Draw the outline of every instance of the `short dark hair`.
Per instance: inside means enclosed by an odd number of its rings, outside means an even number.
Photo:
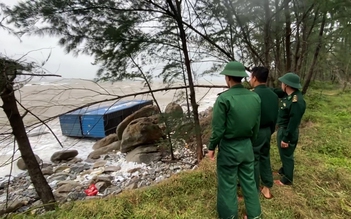
[[[236,83],[241,83],[243,78],[244,77],[242,77],[228,76],[230,80],[234,81]]]
[[[260,66],[259,67],[255,67],[251,70],[252,72],[251,78],[252,77],[256,77],[258,82],[262,83],[266,83],[268,78],[269,71],[268,68]]]

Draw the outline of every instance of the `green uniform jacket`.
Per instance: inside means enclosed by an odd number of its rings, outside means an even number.
[[[291,141],[295,138],[294,134],[298,128],[301,122],[301,121],[306,109],[306,104],[302,94],[299,90],[295,90],[291,95],[285,95],[280,101],[278,119],[277,123],[279,127],[281,127],[285,128],[283,135],[282,140],[283,141],[287,143]]]
[[[213,111],[212,128],[212,134],[208,149],[213,151],[217,147],[222,139],[234,140],[237,139],[245,139],[250,138],[252,142],[255,138],[256,139],[260,123],[261,101],[259,96],[254,92],[250,91],[243,87],[244,86],[240,84],[232,87],[218,96],[214,105]]]
[[[260,128],[264,128],[269,127],[271,131],[271,135],[272,134],[274,133],[278,115],[279,103],[278,95],[265,85],[257,85],[253,90],[254,92],[258,94],[261,100],[261,115]]]

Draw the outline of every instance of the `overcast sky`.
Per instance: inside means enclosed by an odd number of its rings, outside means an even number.
[[[37,61],[40,63],[46,60],[51,50],[51,56],[44,68],[48,70],[49,73],[58,74],[65,78],[74,78],[93,79],[96,75],[98,67],[90,64],[94,61],[93,57],[82,55],[75,57],[73,55],[65,53],[63,48],[58,45],[58,38],[50,37],[27,36],[21,37],[22,42],[16,37],[7,33],[4,29],[0,29],[0,52],[11,58],[16,59],[33,50],[40,50],[38,51],[34,51],[26,56],[28,61]],[[18,0],[0,0],[1,3],[5,3],[7,5],[14,5]]]

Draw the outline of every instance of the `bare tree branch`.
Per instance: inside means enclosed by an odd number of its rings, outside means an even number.
[[[16,99],[16,102],[24,109],[38,120],[44,125],[48,128],[51,133],[55,138],[62,148],[63,148],[63,146],[61,142],[58,138],[57,136],[47,124],[37,116],[25,107]]]

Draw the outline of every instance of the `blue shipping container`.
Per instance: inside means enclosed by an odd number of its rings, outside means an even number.
[[[97,109],[90,111],[90,110],[81,115],[81,122],[82,132],[83,136],[87,137],[96,138],[102,138],[110,134],[115,133],[118,125],[121,122],[128,116],[145,106],[149,105],[153,105],[153,100],[132,100],[130,101],[120,101],[111,106],[101,107]]]
[[[60,125],[61,129],[63,135],[67,136],[78,137],[83,137],[83,134],[81,124],[81,115],[82,115],[87,112],[94,110],[96,110],[96,107],[89,106],[81,109],[76,110],[66,114],[59,116]]]

